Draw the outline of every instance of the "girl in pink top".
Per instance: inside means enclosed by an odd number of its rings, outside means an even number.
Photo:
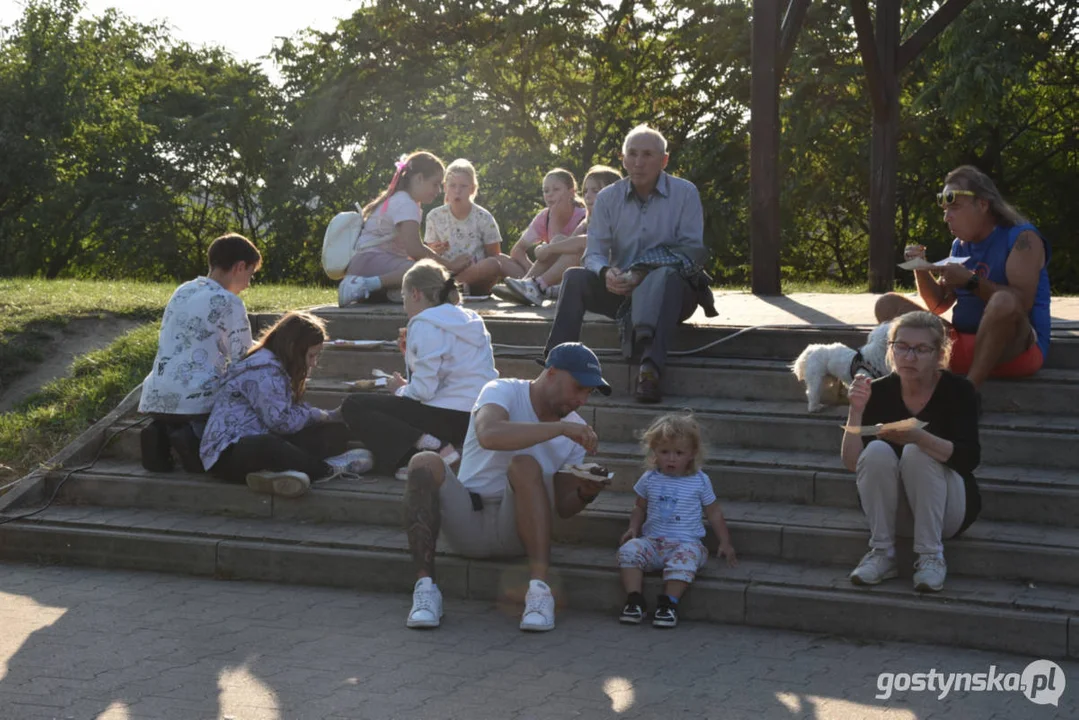
[[[560,218],[551,205],[536,217],[511,254],[515,259],[517,250],[533,230],[545,243],[535,245],[536,262],[530,267],[522,280],[506,279],[507,299],[541,306],[544,299],[556,299],[565,270],[579,265],[586,246],[587,219],[599,190],[620,179],[620,174],[611,168],[600,165],[590,169],[584,180],[584,209],[574,205],[570,221],[555,234],[554,228],[548,229],[548,224],[555,225]],[[570,195],[576,196],[576,185],[573,177],[568,171],[557,169],[548,174],[544,182],[544,195],[547,200],[548,180],[572,188]]]

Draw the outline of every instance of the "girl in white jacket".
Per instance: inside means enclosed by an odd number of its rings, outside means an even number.
[[[409,381],[397,374],[388,383],[394,394],[357,393],[349,396],[342,406],[342,413],[353,435],[375,453],[376,471],[382,474],[394,473],[397,468],[404,469],[411,455],[420,450],[438,450],[450,462],[455,460],[466,436],[473,406],[483,386],[499,376],[495,368],[490,336],[480,315],[461,307],[453,278],[445,269],[431,261],[423,260],[409,269],[403,279],[403,305],[409,320],[403,349],[409,372]]]

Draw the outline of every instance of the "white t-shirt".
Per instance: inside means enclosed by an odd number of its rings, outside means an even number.
[[[439,242],[448,242],[449,248],[442,256],[449,261],[461,256],[470,256],[475,261],[482,260],[486,255],[485,246],[493,244],[501,245],[501,236],[496,222],[491,213],[481,206],[473,204],[468,216],[463,220],[456,219],[448,205],[443,205],[429,212],[426,219],[424,241],[428,244]]]
[[[182,414],[205,414],[210,412],[217,389],[223,381],[229,366],[243,357],[252,344],[251,328],[245,306],[239,297],[206,276],[182,284],[173,294],[164,311],[157,352],[153,367],[143,383],[139,411],[145,413]]]
[[[366,219],[362,232],[356,246],[358,253],[375,248],[393,240],[396,234],[396,225],[401,222],[410,221],[420,222],[422,218],[422,210],[419,204],[405,191],[397,191],[389,200],[384,212],[381,204],[374,209],[371,216]]]
[[[475,426],[476,412],[485,405],[494,404],[507,410],[511,422],[539,423],[529,395],[530,381],[519,379],[499,379],[486,383],[477,398],[463,449],[459,478],[465,488],[484,497],[503,496],[508,482],[507,471],[513,456],[530,455],[540,464],[550,495],[553,475],[564,465],[581,463],[585,457],[585,449],[565,436],[560,436],[525,449],[513,451],[495,451],[482,448],[476,439]],[[583,419],[575,412],[565,417],[564,421],[585,424]]]

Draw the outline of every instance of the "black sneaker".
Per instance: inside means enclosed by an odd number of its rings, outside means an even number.
[[[652,627],[663,628],[675,628],[678,622],[677,611],[676,607],[671,604],[667,596],[661,595],[656,609],[653,615]]]
[[[620,616],[619,621],[624,624],[640,624],[643,620],[647,611],[643,597],[638,593],[631,593],[628,597]]]

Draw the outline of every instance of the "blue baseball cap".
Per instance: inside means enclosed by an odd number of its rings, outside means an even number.
[[[611,395],[612,389],[608,382],[602,377],[602,371],[600,363],[595,353],[584,344],[577,342],[567,342],[555,346],[548,354],[545,362],[539,361],[544,367],[557,369],[569,372],[580,385],[594,388],[606,396]]]

